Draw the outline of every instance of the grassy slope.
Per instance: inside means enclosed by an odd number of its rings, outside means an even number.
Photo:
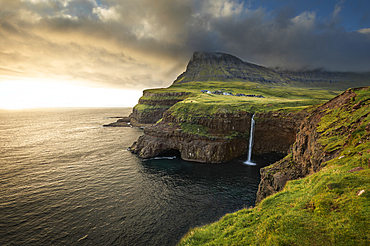
[[[218,222],[198,228],[193,229],[181,240],[180,245],[370,245],[370,224],[369,220],[370,214],[370,146],[369,142],[370,132],[365,130],[370,121],[370,99],[370,90],[357,92],[356,100],[352,102],[352,106],[358,103],[362,104],[361,108],[355,111],[340,109],[329,110],[326,116],[322,118],[318,131],[322,133],[319,141],[327,151],[342,148],[339,157],[328,162],[324,163],[325,167],[319,172],[305,178],[288,182],[283,191],[265,199],[254,208],[244,209],[235,213],[226,215]],[[356,167],[362,167],[363,170],[355,172],[347,172]],[[342,131],[344,126],[348,130],[344,135]],[[362,194],[358,195],[361,190],[365,190]]]
[[[185,84],[176,84],[164,89],[154,89],[149,91],[153,93],[174,92],[191,92],[192,94],[185,100],[173,106],[170,110],[180,118],[186,119],[199,116],[205,117],[210,116],[216,113],[231,113],[239,111],[246,111],[252,113],[269,111],[282,109],[289,110],[299,109],[311,105],[324,102],[330,99],[340,93],[340,91],[332,91],[315,88],[304,88],[284,86],[268,85],[263,85],[251,82],[226,82],[214,81],[212,82],[189,82]],[[266,98],[243,97],[216,95],[201,93],[200,90],[220,90],[227,92],[260,95],[262,95]]]
[[[182,120],[181,128],[184,132],[194,134],[206,136],[210,136],[206,127],[194,124],[197,119],[206,117],[210,118],[219,113],[234,113],[239,111],[243,111],[251,113],[282,110],[287,111],[298,111],[312,105],[325,102],[340,93],[342,91],[333,91],[317,88],[306,88],[286,86],[270,84],[266,85],[252,82],[235,82],[209,81],[207,82],[190,82],[183,84],[175,84],[167,88],[151,89],[146,91],[155,94],[161,94],[167,92],[189,92],[189,94],[181,97],[184,101],[179,102],[171,107],[167,106],[173,115]],[[261,95],[265,98],[227,96],[202,93],[201,90],[211,90],[209,91],[221,90],[224,92],[230,92],[234,94],[241,93],[246,94]],[[162,105],[154,105],[136,104],[135,109],[144,113],[160,108],[167,107]],[[177,98],[172,96],[161,96],[157,97],[151,96],[144,96],[140,99],[149,100],[169,100]],[[231,139],[240,135],[235,132],[226,133],[225,138]]]

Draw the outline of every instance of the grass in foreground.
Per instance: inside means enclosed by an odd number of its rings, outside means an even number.
[[[352,173],[347,171],[360,165],[353,161],[343,160],[340,164],[332,164],[326,167],[318,173],[300,180],[290,181],[283,191],[265,199],[255,208],[245,209],[235,213],[224,216],[219,222],[191,230],[184,238],[179,245],[370,245],[370,234],[368,233],[370,226],[368,219],[370,215],[370,169]],[[363,190],[362,194],[358,195]]]

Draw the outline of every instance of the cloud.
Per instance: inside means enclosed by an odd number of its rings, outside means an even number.
[[[333,14],[332,14],[334,18],[338,17],[341,11],[346,0],[342,0],[340,1],[335,5],[334,9]]]
[[[370,34],[370,28],[365,28],[358,30],[359,33],[366,34]]]
[[[368,71],[370,66],[369,32],[367,28],[348,33],[340,24],[340,15],[344,5],[344,1],[337,2],[327,20],[319,19],[315,11],[304,11],[297,14],[294,9],[287,7],[271,13],[260,7],[253,9],[242,1],[232,0],[135,0],[1,0],[0,7],[0,80],[9,76],[52,77],[80,81],[98,86],[141,89],[145,88],[167,86],[185,69],[188,61],[194,51],[219,51],[231,53],[245,60],[267,66],[297,69],[311,69],[320,68],[343,71]]]

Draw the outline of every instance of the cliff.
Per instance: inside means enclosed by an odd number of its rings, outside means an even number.
[[[290,153],[283,159],[261,170],[262,179],[259,188],[256,206],[226,215],[217,222],[197,228],[191,229],[178,245],[334,245],[369,245],[370,241],[369,229],[370,199],[370,87],[350,89],[326,103],[311,108],[299,129],[295,142]]]
[[[226,114],[218,115],[212,118],[199,118],[191,124],[178,118],[167,111],[160,122],[144,129],[144,135],[139,138],[130,148],[133,153],[137,153],[141,158],[148,158],[164,154],[171,151],[178,151],[182,159],[190,161],[213,163],[220,163],[228,161],[243,154],[246,150],[248,146],[247,139],[242,135],[248,131],[250,123],[251,115],[245,112],[237,114]]]
[[[182,159],[190,161],[213,163],[223,163],[231,160],[246,153],[248,149],[248,142],[250,131],[251,114],[246,112],[217,114],[212,117],[201,117],[194,119],[191,124],[173,115],[170,111],[166,111],[163,116],[163,119],[157,124],[149,126],[144,129],[144,135],[139,138],[130,148],[133,153],[137,153],[141,158],[149,158],[165,154],[171,151],[178,151]],[[299,126],[305,115],[305,112],[295,113],[272,112],[268,113],[257,113],[255,116],[256,123],[255,128],[255,139],[253,149],[253,154],[261,154],[274,152],[286,154],[293,143]]]
[[[169,88],[146,90],[130,116],[130,126],[146,127],[144,134],[130,149],[144,159],[164,154],[169,151],[178,151],[183,159],[192,161],[218,163],[226,162],[245,153],[248,147],[247,142],[249,137],[251,115],[255,114],[256,123],[253,154],[261,154],[274,152],[286,154],[295,140],[298,129],[303,119],[307,114],[305,107],[323,102],[330,99],[339,93],[334,90],[350,84],[361,84],[365,81],[361,79],[353,80],[356,76],[352,73],[333,73],[321,71],[304,71],[300,72],[282,71],[278,72],[272,69],[242,61],[238,58],[228,54],[218,53],[195,52],[186,69]],[[245,95],[261,95],[258,97],[249,97]],[[330,90],[322,89],[330,86]]]
[[[188,92],[162,92],[156,93],[148,91],[144,91],[142,96],[139,100],[138,104],[133,108],[133,112],[130,115],[130,124],[133,126],[140,127],[150,125],[155,123],[162,118],[164,112],[165,112],[176,103],[182,101],[192,94]]]
[[[303,120],[307,115],[306,109],[301,111],[286,113],[278,111],[271,111],[264,113],[265,112],[255,114],[255,119],[256,123],[255,125],[254,140],[255,138],[252,152],[256,154],[262,154],[274,152],[278,153],[287,154],[291,146],[295,141],[298,130]]]
[[[365,90],[369,88],[360,88],[358,89],[352,89],[348,90],[312,111],[309,116],[305,119],[300,127],[290,154],[278,162],[268,167],[261,169],[261,182],[258,189],[256,203],[260,202],[266,197],[280,191],[284,188],[287,181],[302,178],[318,171],[325,165],[324,163],[337,157],[342,150],[342,146],[348,146],[351,141],[352,135],[368,116],[370,112],[362,110],[362,115],[357,115],[358,111],[361,107],[367,107],[370,102],[370,98],[365,98],[355,103],[356,99],[356,91]],[[341,124],[338,119],[334,120],[327,125],[323,125],[322,118],[328,117],[336,111],[341,112],[348,112],[348,122],[356,116],[356,120],[347,126],[347,124]],[[330,139],[335,142],[325,141],[322,139],[335,135]],[[336,134],[341,134],[341,139],[339,142]]]

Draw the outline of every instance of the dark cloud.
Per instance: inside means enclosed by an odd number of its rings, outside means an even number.
[[[57,76],[62,78],[84,80],[95,84],[116,87],[133,88],[167,86],[184,70],[193,51],[219,51],[231,53],[245,60],[267,66],[297,69],[310,69],[321,68],[340,71],[368,71],[370,66],[370,32],[366,30],[349,32],[340,26],[340,17],[344,2],[340,1],[332,7],[332,14],[325,19],[317,18],[315,12],[296,12],[290,5],[268,13],[264,8],[251,9],[242,1],[224,0],[138,0],[134,1],[124,0],[32,0],[16,1],[1,0],[0,7],[0,77],[5,76],[3,71],[18,71],[33,77]]]

